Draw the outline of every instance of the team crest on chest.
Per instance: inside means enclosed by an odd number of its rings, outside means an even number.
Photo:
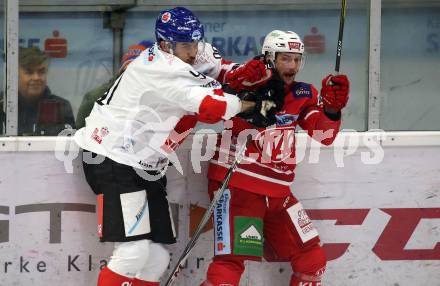
[[[296,98],[309,98],[311,99],[313,95],[312,92],[311,86],[310,85],[305,83],[299,82],[300,83],[296,83],[292,88],[292,93],[295,99]]]

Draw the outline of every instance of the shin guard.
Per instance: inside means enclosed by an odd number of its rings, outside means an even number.
[[[305,250],[299,255],[294,258],[291,262],[293,272],[292,277],[290,281],[290,286],[321,286],[321,280],[324,273],[327,262],[324,251],[321,246],[317,245]]]
[[[133,280],[133,278],[126,277],[116,273],[111,270],[107,267],[104,267],[99,274],[97,286],[132,286]]]
[[[325,254],[322,248],[318,244],[306,250],[296,257],[291,263],[293,271],[292,277],[290,282],[290,286],[321,286],[321,280],[323,275],[325,271],[326,263],[326,259]]]
[[[318,276],[298,275],[298,273],[294,274],[293,273],[289,286],[321,286],[321,278],[322,277]]]
[[[133,282],[132,286],[160,286],[160,282],[153,282],[145,281],[138,279],[135,278],[133,281]]]
[[[228,259],[215,259],[209,266],[207,273],[207,280],[200,286],[238,286],[240,281],[241,276],[244,271],[244,264],[242,260]]]

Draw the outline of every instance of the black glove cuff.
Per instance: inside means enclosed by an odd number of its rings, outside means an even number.
[[[336,113],[331,113],[327,112],[324,110],[325,115],[331,120],[334,121],[339,121],[341,118],[341,111],[339,111]]]

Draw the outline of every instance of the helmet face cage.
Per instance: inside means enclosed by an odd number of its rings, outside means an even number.
[[[279,52],[295,53],[301,55],[301,64],[299,68],[300,71],[304,67],[305,59],[305,53],[304,44],[299,36],[294,32],[290,31],[286,31],[274,30],[265,37],[263,45],[262,52],[266,57],[275,66],[276,53]]]

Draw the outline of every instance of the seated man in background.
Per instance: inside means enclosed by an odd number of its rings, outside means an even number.
[[[57,136],[64,128],[74,128],[74,118],[71,106],[67,100],[52,94],[47,85],[47,77],[49,64],[47,55],[36,47],[30,48],[20,48],[19,53],[18,101],[18,135],[31,136],[29,135],[50,136]],[[4,111],[1,109],[0,121],[1,119],[0,129],[6,126]],[[0,101],[4,101],[2,93]]]

